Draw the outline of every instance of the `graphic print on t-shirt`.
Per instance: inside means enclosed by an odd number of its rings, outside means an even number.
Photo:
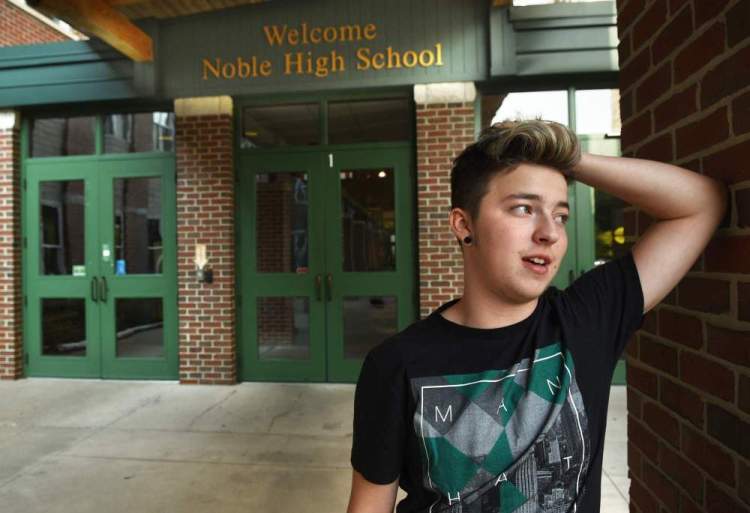
[[[526,358],[506,370],[487,370],[479,373],[416,378],[410,380],[416,403],[414,428],[422,446],[423,486],[439,495],[429,512],[472,513],[498,513],[567,512],[581,493],[590,455],[587,420],[581,395],[576,382],[572,355],[558,343],[536,350],[533,359]]]

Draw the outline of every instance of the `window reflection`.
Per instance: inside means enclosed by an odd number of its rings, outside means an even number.
[[[87,347],[86,332],[86,322],[85,299],[51,298],[41,299],[42,345],[42,354],[58,356],[85,356]]]
[[[71,181],[50,181],[40,182],[40,273],[44,275],[68,275],[84,266],[85,257],[84,246],[84,180],[73,180]]]
[[[601,191],[595,190],[595,211],[594,215],[595,249],[595,266],[623,255],[630,249],[625,243],[624,216],[623,208],[628,205],[618,198]]]
[[[259,297],[257,301],[257,335],[258,357],[264,360],[272,359],[295,360],[310,359],[309,306],[309,300],[305,297]]]
[[[163,311],[161,298],[117,298],[116,303],[116,357],[160,357],[164,355],[163,346],[164,335],[163,330]]]
[[[144,113],[111,114],[104,117],[104,153],[125,153],[159,151],[169,152],[174,150],[174,114],[170,112],[148,112]]]
[[[80,155],[90,155],[95,153],[95,140],[94,136],[95,130],[95,117],[91,116],[81,117],[39,118],[31,120],[31,136],[29,140],[30,147],[29,151],[31,157],[42,157]]]
[[[114,181],[114,225],[115,247],[115,271],[117,275],[163,273],[163,267],[161,189],[161,178],[119,178]]]
[[[390,168],[374,169],[342,170],[340,174],[341,185],[343,250],[343,271],[390,271],[396,268],[395,204],[394,199],[394,170]]]
[[[410,140],[412,114],[409,99],[386,99],[328,102],[328,122],[329,144],[348,144],[364,142],[377,142]]]
[[[371,348],[397,332],[397,298],[393,296],[351,296],[343,298],[344,342],[344,358],[359,359],[363,358]]]
[[[243,108],[242,121],[242,131],[240,143],[242,149],[261,148],[295,145],[320,145],[320,109],[318,103],[309,103],[307,104],[297,104],[254,106]]]
[[[278,172],[276,173],[259,173],[256,177],[256,248],[258,272],[283,272],[304,273],[308,272],[308,187],[307,174],[302,172]]]

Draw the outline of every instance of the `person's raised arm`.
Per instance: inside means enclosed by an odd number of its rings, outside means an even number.
[[[583,153],[578,164],[571,170],[576,180],[613,195],[641,209],[653,218],[654,222],[633,246],[632,251],[640,279],[644,297],[644,314],[660,302],[692,267],[710,240],[725,214],[728,202],[728,189],[722,182],[671,164],[643,159],[605,156]]]
[[[398,479],[391,483],[383,485],[369,482],[357,471],[353,469],[351,491],[347,513],[392,513],[394,509],[398,488]]]

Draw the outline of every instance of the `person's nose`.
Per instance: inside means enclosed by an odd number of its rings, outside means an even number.
[[[537,217],[538,219],[534,234],[535,242],[542,244],[553,244],[560,238],[560,234],[553,218],[550,214],[545,213]]]

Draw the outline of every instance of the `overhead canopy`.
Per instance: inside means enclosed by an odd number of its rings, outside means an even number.
[[[221,9],[245,4],[260,3],[264,0],[204,0],[200,2],[187,2],[180,0],[28,0],[28,5],[48,16],[60,19],[84,33],[96,36],[134,61],[141,62],[153,61],[153,43],[151,37],[132,22],[132,20],[151,17],[156,18],[169,18]]]

